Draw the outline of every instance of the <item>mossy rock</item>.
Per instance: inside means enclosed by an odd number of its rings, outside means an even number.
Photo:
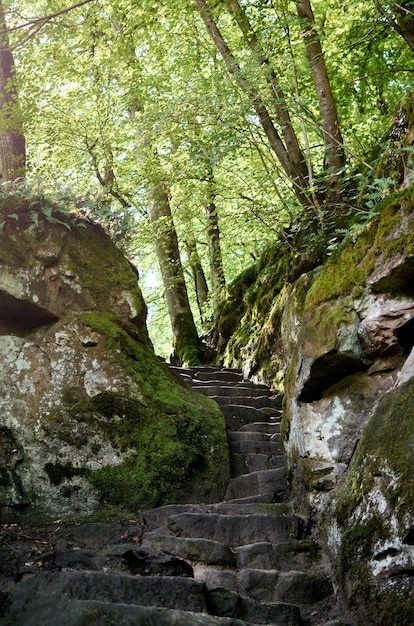
[[[363,602],[368,615],[390,626],[410,626],[414,620],[414,602],[407,603],[408,594],[414,592],[410,542],[407,538],[413,525],[414,495],[414,380],[410,380],[391,391],[383,398],[365,428],[336,507],[335,515],[342,532],[339,560],[339,577],[350,601],[356,603]]]
[[[16,473],[31,503],[21,519],[86,517],[106,508],[133,511],[176,501],[218,501],[223,497],[229,478],[229,459],[224,418],[214,402],[182,385],[154,353],[145,325],[146,307],[139,287],[137,273],[100,227],[66,212],[67,207],[49,207],[10,197],[8,206],[0,208],[4,223],[0,236],[0,259],[2,268],[0,282],[0,354],[4,386],[0,400],[1,426],[9,428],[23,452]]]

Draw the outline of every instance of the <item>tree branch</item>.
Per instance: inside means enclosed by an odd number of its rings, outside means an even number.
[[[43,28],[43,26],[56,17],[69,13],[69,12],[91,2],[95,2],[95,0],[82,0],[82,1],[54,13],[45,16],[29,19],[25,22],[16,26],[12,26],[5,29],[0,29],[0,37],[11,32],[21,30],[28,28],[30,32],[19,42],[10,47],[11,51],[23,45],[32,37]]]

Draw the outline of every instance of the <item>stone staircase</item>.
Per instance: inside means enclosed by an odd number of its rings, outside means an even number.
[[[215,400],[220,406],[227,424],[232,477],[223,502],[212,504],[171,505],[143,512],[143,520],[115,525],[96,524],[66,529],[64,536],[56,532],[56,542],[50,541],[50,549],[19,569],[20,582],[12,587],[0,597],[0,624],[6,626],[57,626],[110,625],[183,626],[212,625],[242,626],[261,624],[280,626],[347,626],[340,618],[332,585],[326,574],[317,544],[306,536],[303,520],[292,511],[284,456],[279,439],[281,407],[281,398],[271,396],[268,388],[243,380],[241,372],[205,366],[197,368],[174,368],[188,383]]]

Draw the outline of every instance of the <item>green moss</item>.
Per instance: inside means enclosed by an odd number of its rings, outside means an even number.
[[[111,314],[104,316],[89,312],[82,315],[83,322],[104,336],[110,351],[120,362],[125,370],[138,384],[143,399],[134,400],[107,391],[90,398],[74,389],[66,389],[64,394],[66,405],[73,416],[93,425],[98,425],[108,439],[120,450],[129,453],[122,466],[105,467],[90,473],[89,480],[101,493],[102,502],[132,508],[158,505],[193,497],[197,494],[204,500],[219,498],[226,485],[228,477],[228,449],[223,416],[213,401],[176,384],[174,377],[163,363],[155,358],[149,347],[134,340],[114,322]]]
[[[378,206],[379,215],[354,241],[350,237],[346,239],[339,250],[324,264],[323,268],[308,293],[305,310],[310,311],[318,304],[360,289],[380,258],[385,261],[397,252],[403,252],[408,256],[414,254],[414,237],[412,233],[404,233],[399,237],[390,238],[389,234],[401,223],[401,206],[404,202],[405,209],[412,211],[409,207],[414,205],[414,186],[402,191],[391,194]]]
[[[383,494],[388,500],[390,507],[401,521],[407,512],[414,510],[414,457],[413,453],[414,443],[414,414],[412,410],[414,403],[414,379],[389,392],[382,400],[366,425],[349,472],[344,492],[337,505],[336,516],[339,522],[345,525],[354,511],[373,486],[375,480],[380,480],[384,487]]]
[[[176,326],[177,332],[174,341],[173,349],[174,357],[178,359],[178,362],[183,364],[186,366],[192,366],[199,365],[202,361],[202,354],[201,343],[198,337],[197,331],[192,316],[184,313],[176,317]]]
[[[146,309],[137,282],[137,277],[120,251],[114,246],[101,228],[90,224],[85,228],[71,229],[72,224],[83,222],[71,216],[51,212],[51,220],[46,216],[26,199],[19,209],[17,222],[9,213],[15,210],[11,200],[6,207],[7,219],[0,237],[0,263],[3,258],[13,266],[24,267],[29,263],[39,264],[30,252],[44,244],[45,238],[61,252],[60,263],[75,288],[78,278],[84,290],[79,295],[82,308],[89,306],[94,309],[76,316],[76,321],[96,331],[105,338],[96,349],[103,350],[118,371],[125,372],[125,394],[105,392],[89,397],[80,383],[79,388],[66,388],[62,395],[62,405],[41,416],[43,429],[73,448],[89,445],[91,454],[96,453],[99,461],[101,451],[112,445],[119,452],[118,460],[123,459],[122,464],[93,471],[66,463],[47,463],[45,469],[52,484],[57,486],[64,482],[65,494],[69,495],[71,478],[83,476],[99,489],[102,506],[118,505],[128,509],[199,498],[204,501],[218,500],[222,497],[229,478],[228,448],[224,418],[214,402],[178,384],[166,366],[156,358],[146,335],[145,322]],[[138,316],[133,323],[128,320],[129,310],[117,312],[124,303],[115,297],[124,290],[132,300]],[[180,350],[186,362],[196,362],[193,348],[187,340]],[[10,238],[19,235],[19,246]],[[114,293],[114,301],[107,300]],[[109,457],[102,452],[102,458]]]
[[[340,551],[339,574],[342,584],[348,588],[348,597],[356,603],[362,598],[369,614],[385,618],[385,623],[395,626],[411,624],[412,610],[404,609],[402,622],[397,620],[398,607],[403,607],[405,595],[403,578],[389,586],[380,586],[373,580],[368,565],[368,560],[373,558],[373,549],[376,541],[388,541],[395,530],[387,525],[392,515],[396,518],[404,532],[407,517],[414,509],[414,411],[414,379],[391,391],[383,398],[365,428],[357,449],[335,511],[335,516],[343,532]],[[371,492],[379,489],[387,505],[387,514],[375,512],[375,507],[368,515],[358,512],[367,510]]]
[[[412,626],[414,623],[414,605],[413,598],[414,586],[409,583],[405,589],[401,584],[384,592],[380,592],[376,595],[375,602],[378,608],[378,612],[379,616],[387,626]]]

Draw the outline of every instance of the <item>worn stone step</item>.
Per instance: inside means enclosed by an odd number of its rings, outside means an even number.
[[[239,503],[229,502],[223,502],[210,506],[210,508],[212,513],[218,513],[222,515],[244,515],[261,514],[284,515],[289,515],[292,513],[291,508],[287,503],[276,503],[254,502],[243,502]]]
[[[235,431],[239,430],[246,424],[251,423],[271,421],[271,417],[263,410],[252,407],[240,406],[233,404],[225,405],[220,407],[225,419],[226,425],[230,430]],[[279,418],[279,414],[275,417]]]
[[[46,595],[38,599],[43,603],[33,601],[20,611],[9,614],[11,618],[5,617],[4,626],[77,626],[112,626],[116,624],[128,626],[251,626],[251,624],[241,619],[224,617],[202,613],[162,608],[95,601],[87,601],[71,600],[63,596],[55,596]]]
[[[275,504],[273,503],[279,504],[280,502],[275,502],[275,495],[273,491],[269,491],[271,492],[257,493],[249,496],[238,498],[231,498],[224,503],[235,504],[252,504],[250,503]]]
[[[254,514],[250,515],[233,515],[207,514],[186,513],[170,517],[167,528],[176,536],[211,539],[232,547],[263,541],[267,541],[271,543],[285,542],[293,538],[299,537],[301,530],[301,524],[298,516],[290,515]]]
[[[285,456],[281,455],[255,454],[256,453],[244,454],[236,454],[230,453],[230,462],[231,476],[234,478],[241,475],[269,469],[282,468],[286,466],[286,461]]]
[[[193,375],[199,372],[209,372],[213,373],[218,371],[222,371],[223,367],[219,365],[215,365],[209,364],[211,365],[206,365],[190,366],[184,367],[172,365],[168,365],[169,369],[176,372],[180,374],[183,373]],[[225,371],[233,371],[241,373],[241,369],[233,369],[227,370],[227,368],[224,368]]]
[[[243,374],[239,371],[233,370],[217,370],[212,373],[208,371],[199,370],[194,372],[193,379],[198,380],[211,381],[211,384],[214,384],[214,381],[235,382],[240,382],[244,380]]]
[[[225,497],[225,501],[246,497],[257,494],[269,493],[273,493],[274,500],[275,502],[287,500],[289,492],[289,486],[287,480],[287,476],[285,468],[280,468],[276,469],[264,470],[242,475],[230,481]]]
[[[299,571],[303,571],[320,559],[320,551],[319,547],[315,542],[306,540],[297,540],[284,543],[273,544],[267,542],[263,542],[242,546],[235,548],[237,565],[237,569],[253,568],[254,569],[275,569],[284,572],[294,570]]]
[[[172,504],[147,510],[143,512],[143,518],[146,530],[150,531],[166,525],[168,518],[172,515],[187,512],[199,513],[204,512],[204,506],[196,504]]]
[[[296,571],[283,572],[273,569],[256,569],[250,568],[237,571],[202,566],[194,569],[194,573],[197,580],[205,584],[209,589],[224,588],[262,603],[269,604],[280,602],[286,602],[299,605],[312,605],[331,595],[333,591],[330,581],[325,576]]]
[[[208,589],[223,588],[229,591],[232,591],[238,594],[238,581],[237,572],[235,569],[219,568],[209,566],[202,564],[194,566],[194,575],[196,580],[205,584]]]
[[[312,605],[328,597],[333,594],[333,588],[332,584],[328,578],[321,575],[308,572],[294,571],[283,573],[275,589],[275,596],[278,601],[293,603],[297,605]]]
[[[192,379],[192,385],[194,389],[199,390],[200,388],[213,386],[220,390],[225,389],[229,387],[232,388],[253,389],[262,390],[262,395],[273,395],[269,387],[265,384],[256,384],[248,380],[244,379],[240,381],[235,381],[215,380],[213,384],[210,380],[204,380]]]
[[[278,570],[270,569],[244,569],[239,572],[237,577],[238,583],[237,592],[248,596],[260,602],[271,603],[278,601],[277,592],[277,586],[281,578],[281,574]]]
[[[249,407],[253,407],[258,409],[265,408],[273,408],[278,409],[278,401],[273,399],[274,398],[264,395],[260,395],[255,397],[249,396],[240,396],[228,397],[221,395],[214,396],[210,396],[210,398],[216,401],[219,406],[233,405]]]
[[[45,593],[49,596],[65,596],[70,599],[120,603],[125,604],[136,604],[155,607],[172,608],[197,612],[206,612],[206,593],[204,584],[188,577],[154,576],[142,576],[138,577],[111,573],[80,571],[67,571],[45,574],[39,574],[28,579],[16,588],[11,599],[15,609],[24,606],[31,598],[38,597]]]
[[[268,456],[274,455],[279,456],[283,455],[283,450],[282,445],[279,439],[266,437],[263,433],[248,433],[237,431],[231,431],[227,433],[230,451],[235,454],[264,454]]]
[[[154,551],[161,551],[168,554],[177,556],[183,559],[193,562],[201,562],[206,564],[230,567],[235,567],[235,553],[222,543],[210,539],[179,537],[172,535],[161,535],[157,533],[146,533],[143,538],[142,545]]]
[[[237,615],[247,623],[252,625],[267,624],[273,626],[304,626],[300,616],[300,609],[296,606],[283,603],[273,603],[271,604],[261,603],[247,596],[240,595],[234,592],[221,587],[209,589],[209,604],[210,612],[220,616],[232,617]]]
[[[158,549],[152,550],[142,545],[130,544],[119,544],[105,547],[101,552],[99,556],[101,565],[100,570],[105,572],[126,573],[135,576],[177,576],[193,578],[193,568],[184,558],[180,558],[178,553],[170,553],[162,552]],[[60,569],[64,569],[70,567],[70,563],[66,565],[62,565]],[[76,553],[77,549],[72,551]]]
[[[271,435],[280,434],[280,429],[281,427],[280,420],[270,422],[255,422],[243,425],[240,430],[243,432],[258,432],[265,433]]]
[[[235,442],[254,441],[267,441],[271,439],[271,435],[263,432],[248,432],[239,430],[241,431],[233,431],[228,433],[229,441]]]
[[[210,397],[220,397],[227,398],[227,403],[231,403],[229,399],[233,400],[235,398],[244,400],[247,398],[251,398],[267,396],[264,389],[259,389],[241,384],[236,386],[232,386],[228,385],[224,386],[210,385],[205,385],[197,387],[196,388],[199,392]]]

